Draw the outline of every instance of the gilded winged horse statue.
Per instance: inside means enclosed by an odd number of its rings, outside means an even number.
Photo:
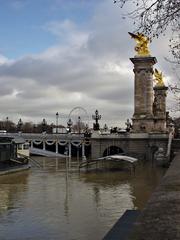
[[[136,42],[137,43],[135,47],[135,51],[137,52],[137,56],[145,57],[146,56],[150,56],[150,52],[148,47],[149,43],[149,38],[144,35],[145,34],[139,33],[136,34],[128,32],[129,34]]]
[[[154,79],[156,83],[156,86],[164,86],[164,84],[162,72],[161,72],[156,69],[154,71],[154,75],[155,79]]]

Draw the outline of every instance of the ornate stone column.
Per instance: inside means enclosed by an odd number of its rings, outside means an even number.
[[[155,131],[166,131],[166,101],[167,91],[168,87],[164,86],[155,86],[154,89],[154,101],[153,105],[154,119],[154,125]]]
[[[155,57],[148,56],[142,57],[137,56],[129,59],[133,62],[134,66],[135,81],[134,84],[134,114],[132,119],[133,123],[133,131],[136,132],[148,132],[152,131],[154,126],[153,113],[153,95],[154,97],[153,90],[153,66],[157,61]]]

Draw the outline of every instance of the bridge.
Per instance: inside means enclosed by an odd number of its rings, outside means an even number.
[[[68,156],[70,159],[72,156],[72,152],[75,148],[78,152],[78,154],[82,156],[82,159],[86,159],[85,151],[86,147],[90,147],[90,141],[85,138],[83,134],[48,134],[44,133],[40,134],[28,133],[23,133],[19,132],[21,133],[10,133],[2,134],[2,136],[6,136],[14,138],[20,138],[24,139],[24,141],[28,142],[30,146],[30,153],[43,156],[52,157],[63,157]]]
[[[164,149],[165,153],[170,154],[171,144],[170,140],[172,141],[172,145],[174,152],[178,148],[180,144],[180,140],[174,139],[176,140],[169,139],[169,133],[134,133],[126,132],[109,134],[105,134],[95,130],[90,138],[86,139],[83,134],[50,134],[14,133],[8,133],[5,135],[14,138],[20,137],[24,139],[24,141],[28,142],[30,146],[30,153],[38,155],[52,157],[63,157],[67,156],[70,158],[74,155],[79,157],[81,156],[83,161],[87,158],[91,159],[95,159],[109,155],[122,153],[129,156],[135,157],[139,159],[145,160],[154,161],[154,155],[159,147]]]

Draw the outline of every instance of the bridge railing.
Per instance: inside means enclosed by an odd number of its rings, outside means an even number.
[[[50,139],[48,140],[53,139],[51,140],[61,139],[65,140],[72,139],[76,139],[81,140],[79,139],[84,139],[84,135],[82,134],[55,134],[39,133],[23,133],[19,132],[21,133],[9,133],[3,134],[3,136],[16,137],[22,137],[22,138],[31,140],[32,139]]]

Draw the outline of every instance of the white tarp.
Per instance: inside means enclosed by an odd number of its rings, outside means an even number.
[[[134,163],[138,161],[138,159],[136,158],[131,157],[123,155],[110,155],[108,156],[103,157],[96,159],[99,160],[121,160],[126,161],[132,163]]]

